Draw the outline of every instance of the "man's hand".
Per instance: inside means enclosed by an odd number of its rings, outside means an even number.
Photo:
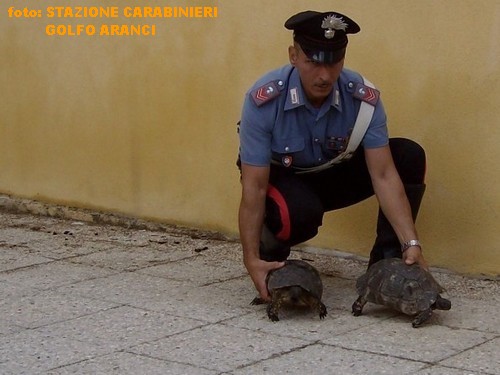
[[[270,262],[264,261],[260,259],[255,259],[244,262],[248,272],[261,298],[266,302],[270,301],[270,296],[267,288],[266,281],[267,274],[271,271],[283,267],[285,264],[285,262]]]
[[[421,248],[418,246],[412,246],[405,251],[404,250],[403,257],[402,257],[405,263],[409,265],[416,263],[420,265],[423,269],[428,270],[429,268],[427,263],[423,256]]]

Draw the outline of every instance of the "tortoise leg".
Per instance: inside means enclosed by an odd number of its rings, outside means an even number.
[[[267,302],[263,300],[263,299],[259,297],[255,297],[251,302],[250,304],[253,305],[258,305],[266,303]]]
[[[359,316],[362,314],[362,310],[367,301],[363,296],[359,296],[357,300],[353,303],[352,308],[352,314],[355,316]]]
[[[274,322],[279,321],[279,317],[278,316],[279,310],[281,307],[281,302],[279,301],[273,301],[267,305],[267,314],[270,320]]]
[[[432,308],[428,308],[428,309],[421,312],[415,317],[412,323],[413,328],[416,328],[420,326],[429,319],[432,315]]]
[[[327,309],[325,305],[320,301],[318,303],[318,311],[320,319],[324,319],[326,317],[327,313]]]

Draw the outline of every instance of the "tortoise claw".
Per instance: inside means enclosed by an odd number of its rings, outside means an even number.
[[[276,306],[271,303],[271,304],[268,305],[266,311],[267,309],[267,314],[270,320],[274,322],[280,321],[279,320],[278,313],[279,309],[279,305],[277,306]]]
[[[415,318],[412,323],[412,327],[414,328],[418,328],[432,316],[432,309],[430,308],[418,314]]]
[[[318,309],[319,311],[319,315],[320,319],[324,319],[327,315],[327,310],[326,306],[322,303],[321,302]]]
[[[255,297],[251,302],[250,304],[253,305],[260,305],[266,303],[263,299],[259,297]]]
[[[279,321],[279,317],[277,315],[273,314],[268,314],[269,319],[274,322],[275,322]]]
[[[352,313],[354,316],[358,316],[362,315],[362,310],[366,302],[361,295],[353,304],[352,307]]]

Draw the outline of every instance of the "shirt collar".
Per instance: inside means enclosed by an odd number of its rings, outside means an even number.
[[[310,105],[304,92],[300,81],[300,77],[298,73],[298,70],[294,68],[289,78],[287,95],[284,107],[285,111],[296,108],[302,106],[310,106]],[[337,80],[334,84],[332,92],[327,100],[330,101],[330,106],[336,109],[340,112],[342,112],[341,97],[338,82]],[[324,104],[321,109],[325,108]]]

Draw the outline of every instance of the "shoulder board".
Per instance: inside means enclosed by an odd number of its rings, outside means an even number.
[[[259,107],[277,97],[280,95],[280,89],[275,81],[271,81],[255,89],[251,92],[251,96],[253,99],[255,104]]]
[[[360,100],[365,102],[375,107],[378,102],[380,96],[380,92],[376,89],[365,85],[365,84],[361,83],[357,83],[355,88],[353,92],[353,97]]]

